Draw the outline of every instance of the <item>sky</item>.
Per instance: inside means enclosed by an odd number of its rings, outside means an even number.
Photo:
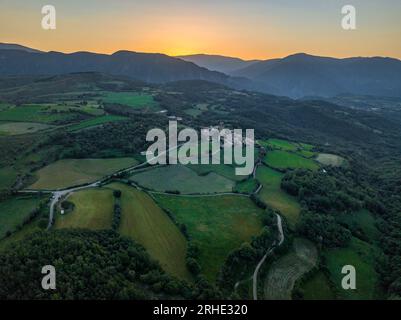
[[[401,0],[197,0],[148,0],[144,1],[128,0],[0,0],[0,42],[16,43],[46,51],[60,51],[65,52],[88,51],[109,54],[119,50],[128,50],[140,52],[156,52],[171,55],[180,55],[200,53],[215,54],[238,57],[245,59],[265,59],[281,57],[300,52],[323,56],[343,57],[360,56],[388,56],[401,59]],[[42,6],[51,4],[56,8],[56,30],[45,30],[41,28]],[[342,15],[341,8],[349,3],[356,8],[356,30],[344,30],[341,26]]]

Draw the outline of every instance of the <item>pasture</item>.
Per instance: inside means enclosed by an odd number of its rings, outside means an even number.
[[[277,169],[293,169],[302,168],[306,169],[315,170],[319,168],[318,164],[314,161],[310,159],[305,158],[295,153],[288,152],[279,150],[278,150],[268,152],[267,153],[264,159],[265,163],[270,166]]]
[[[256,180],[252,178],[250,178],[245,180],[237,182],[234,190],[239,193],[245,193],[250,194],[257,190],[258,184]]]
[[[264,298],[268,300],[290,300],[292,296],[292,292],[295,282],[305,274],[317,265],[318,255],[317,249],[313,243],[305,239],[299,238],[295,238],[293,245],[293,250],[289,253],[275,261],[274,261],[270,267],[264,283]]]
[[[154,100],[152,95],[132,92],[107,92],[102,99],[106,103],[114,103],[128,106],[137,109],[151,109],[153,110],[158,109],[158,103]]]
[[[28,217],[32,210],[36,209],[44,198],[45,197],[33,196],[16,196],[18,197],[13,197],[1,202],[0,203],[0,239],[4,237],[7,231],[12,232],[16,230],[17,226],[22,225],[24,219]]]
[[[203,274],[211,281],[215,281],[218,273],[226,258],[231,251],[239,247],[242,243],[250,241],[252,237],[258,235],[262,228],[261,218],[264,212],[259,208],[247,197],[229,195],[221,196],[195,197],[186,197],[170,195],[154,195],[157,201],[162,207],[171,211],[178,222],[186,225],[188,232],[192,239],[200,248],[200,253],[199,262],[201,266]]]
[[[60,189],[87,183],[97,180],[114,172],[137,164],[137,160],[130,158],[113,158],[109,159],[66,159],[57,161],[39,170],[35,173],[38,178],[39,179],[28,188],[33,189],[51,189],[49,190]]]
[[[256,176],[258,180],[263,186],[259,194],[259,195],[262,200],[273,208],[278,210],[285,216],[291,227],[294,227],[298,220],[301,208],[296,198],[288,194],[283,190],[281,188],[281,182],[283,174],[268,167],[264,166],[259,166],[257,169]]]
[[[24,105],[22,106],[15,106],[0,112],[0,121],[16,121],[27,122],[50,123],[62,120],[68,120],[73,119],[75,115],[72,113],[63,113],[49,112],[48,109],[50,107],[43,105]]]
[[[329,281],[326,276],[322,271],[319,271],[307,280],[305,282],[301,287],[303,295],[303,300],[335,300],[336,297],[334,292]]]
[[[56,214],[55,229],[65,228],[85,228],[93,230],[109,229],[111,226],[113,215],[114,198],[112,190],[95,188],[93,189],[88,189],[72,193],[67,199],[75,205],[74,209],[70,212],[63,215],[59,213]]]
[[[127,185],[119,183],[113,183],[105,187],[122,191],[121,200],[122,214],[119,232],[123,235],[131,238],[145,247],[148,253],[155,259],[159,261],[164,270],[177,277],[187,280],[192,280],[191,276],[189,272],[186,268],[186,258],[187,244],[184,236],[164,211],[160,209],[151,197],[145,193]]]
[[[266,141],[259,141],[259,142],[262,146],[269,147],[273,149],[276,149],[286,151],[296,151],[298,147],[298,145],[297,144],[286,140],[278,139],[269,139]]]
[[[352,238],[350,245],[345,248],[340,248],[325,250],[323,254],[325,260],[326,266],[330,273],[330,279],[334,284],[339,297],[342,299],[349,299],[366,300],[380,298],[380,293],[377,288],[379,276],[375,270],[375,265],[377,249],[367,243],[356,238]],[[353,265],[357,271],[356,282],[356,290],[343,290],[341,284],[342,279],[344,275],[341,272],[343,265]]]
[[[139,185],[149,189],[161,192],[172,191],[178,191],[183,194],[202,194],[211,193],[232,192],[235,182],[213,172],[203,175],[199,175],[194,171],[185,166],[177,164],[177,165],[162,166],[140,172],[131,176],[130,179]]]

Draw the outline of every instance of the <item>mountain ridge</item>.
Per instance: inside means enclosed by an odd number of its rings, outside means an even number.
[[[243,89],[261,92],[298,99],[307,96],[331,97],[342,94],[368,95],[395,97],[401,97],[401,61],[395,58],[385,57],[361,57],[337,58],[311,55],[304,53],[297,53],[283,58],[263,60],[244,60],[237,58],[203,54],[180,57],[173,57],[160,53],[146,53],[124,50],[120,50],[110,54],[95,53],[84,51],[66,53],[54,51],[44,52],[18,45],[9,46],[2,50],[0,45],[0,75],[52,75],[79,72],[99,72],[114,75],[125,76],[138,80],[151,83],[163,83],[175,81],[194,80],[204,80],[226,85],[238,89]],[[187,60],[194,58],[206,59],[210,64],[212,60],[215,67],[209,65],[209,68],[232,70],[226,73],[212,70]]]

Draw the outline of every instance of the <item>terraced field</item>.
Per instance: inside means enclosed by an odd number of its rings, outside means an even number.
[[[76,192],[68,197],[68,201],[72,202],[75,206],[72,212],[61,215],[59,212],[56,217],[55,228],[85,228],[93,230],[107,229],[111,228],[113,213],[114,199],[112,190],[106,189],[100,189],[88,189]]]
[[[231,192],[235,185],[234,181],[228,179],[213,172],[200,176],[194,171],[183,165],[169,165],[155,168],[138,173],[130,177],[130,179],[139,185],[149,189],[162,192],[171,191],[178,191],[183,194],[201,194],[212,193]]]
[[[259,194],[260,198],[269,205],[273,208],[278,210],[285,216],[291,227],[294,227],[299,218],[300,210],[300,205],[295,197],[291,196],[281,189],[281,182],[283,174],[268,167],[264,166],[259,166],[257,170],[256,175],[258,180],[263,186]]]
[[[35,173],[38,178],[38,180],[29,187],[33,189],[51,190],[60,189],[83,184],[91,182],[121,169],[132,166],[138,163],[134,158],[112,158],[110,159],[66,159],[55,162],[39,170]]]
[[[305,239],[298,238],[294,239],[293,250],[273,263],[270,267],[264,284],[264,298],[268,300],[290,300],[295,282],[297,280],[317,265],[317,261],[318,257],[317,250],[313,243]]]
[[[233,249],[237,248],[244,242],[250,241],[252,237],[258,234],[262,229],[261,217],[263,216],[263,210],[259,209],[249,198],[240,196],[222,196],[200,197],[183,197],[171,195],[155,195],[156,200],[162,207],[167,209],[172,212],[176,220],[180,223],[184,223],[187,227],[188,232],[194,241],[200,248],[200,255],[199,260],[202,270],[206,277],[211,281],[215,281],[218,273],[227,256]]]
[[[191,280],[192,278],[189,272],[186,268],[186,259],[187,244],[184,236],[163,210],[160,209],[150,196],[143,192],[136,189],[120,183],[114,183],[106,186],[106,188],[110,188],[122,191],[121,201],[122,213],[119,232],[123,235],[131,238],[144,246],[148,252],[154,259],[158,260],[163,268],[168,272],[182,279]]]

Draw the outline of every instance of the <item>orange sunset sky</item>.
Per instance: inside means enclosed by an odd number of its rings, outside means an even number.
[[[317,55],[341,57],[358,56],[389,56],[401,58],[401,0],[383,0],[379,1],[367,0],[344,1],[336,0],[281,0],[277,1],[263,0],[240,1],[236,0],[205,0],[201,1],[157,0],[140,1],[120,0],[109,1],[99,0],[64,1],[56,0],[45,1],[0,0],[0,42],[16,43],[47,51],[53,50],[66,52],[89,51],[104,53],[111,53],[121,49],[144,52],[158,52],[174,55],[201,53],[218,54],[249,59],[264,59],[284,56],[298,52],[304,52]],[[357,11],[357,30],[346,31],[341,28],[341,7],[346,4],[353,4]],[[41,7],[47,4],[55,5],[57,14],[57,30],[48,31],[41,29]]]

